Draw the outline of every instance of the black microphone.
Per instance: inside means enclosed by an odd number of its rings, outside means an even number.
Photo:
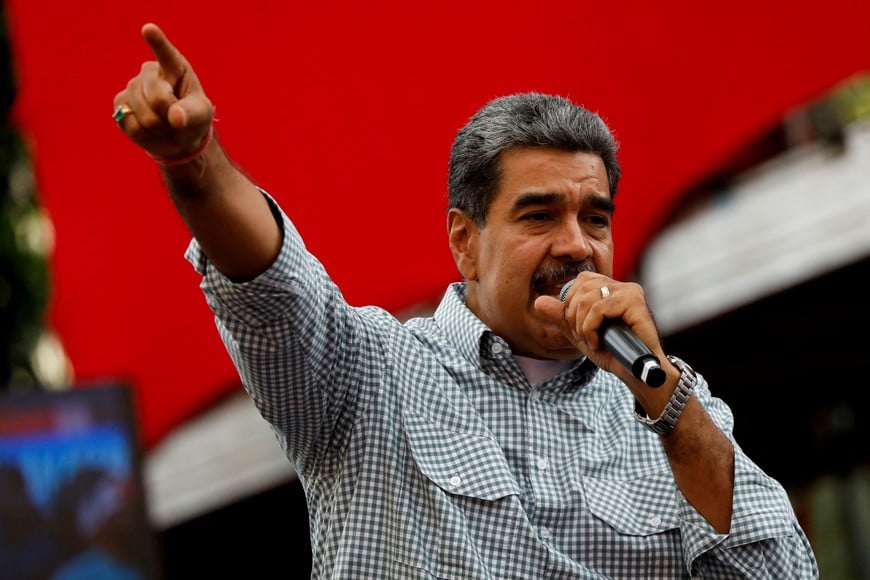
[[[660,361],[628,327],[622,320],[614,319],[607,319],[602,325],[599,331],[602,341],[609,352],[637,378],[641,380],[651,387],[659,387],[666,381],[666,374],[660,365]],[[568,291],[575,281],[570,279],[562,288],[559,294],[560,301],[564,302]]]

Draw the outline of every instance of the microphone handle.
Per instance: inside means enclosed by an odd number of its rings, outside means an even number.
[[[624,367],[631,371],[634,376],[651,387],[659,387],[666,381],[666,374],[660,365],[660,361],[648,348],[628,327],[622,320],[615,319],[608,319],[602,326],[599,331],[604,346]],[[569,288],[575,281],[571,280],[562,287],[558,298],[564,303]]]
[[[623,366],[630,370],[635,377],[641,380],[651,387],[659,387],[666,381],[666,372],[661,368],[659,360],[633,332],[622,321],[618,320],[607,320],[599,332],[605,346]]]

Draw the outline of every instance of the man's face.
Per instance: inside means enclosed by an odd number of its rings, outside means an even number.
[[[467,306],[492,330],[507,341],[515,354],[540,358],[561,359],[576,359],[580,354],[554,325],[536,314],[533,301],[542,294],[557,296],[562,285],[583,270],[593,270],[611,277],[613,256],[612,227],[613,209],[605,167],[600,157],[591,153],[563,151],[549,148],[539,149],[523,149],[508,150],[501,157],[502,180],[498,191],[490,206],[485,227],[480,228],[460,210],[451,210],[448,221],[451,248],[460,270],[467,282]]]

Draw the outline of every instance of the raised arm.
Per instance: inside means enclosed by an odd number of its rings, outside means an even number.
[[[209,259],[224,275],[238,281],[251,279],[268,268],[278,254],[282,233],[261,192],[225,154],[214,132],[214,109],[190,63],[155,24],[147,23],[142,28],[142,34],[157,60],[144,62],[140,70],[114,98],[115,120],[127,136],[153,158],[160,168],[169,193],[182,219]]]

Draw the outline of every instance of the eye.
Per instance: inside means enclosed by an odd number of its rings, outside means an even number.
[[[596,215],[591,215],[586,218],[587,222],[595,226],[605,228],[610,226],[610,220],[609,216],[594,214]]]
[[[551,216],[549,212],[541,211],[536,211],[524,215],[522,219],[527,221],[531,221],[536,222],[545,221],[551,219]]]

